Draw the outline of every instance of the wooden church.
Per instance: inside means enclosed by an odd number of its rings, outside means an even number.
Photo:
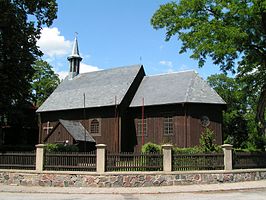
[[[202,132],[207,127],[213,130],[216,136],[216,143],[221,144],[223,139],[222,132],[222,112],[225,108],[226,103],[223,100],[196,72],[190,71],[160,75],[147,76],[142,65],[136,65],[120,67],[99,71],[80,74],[79,71],[81,59],[79,52],[77,39],[75,37],[72,53],[68,58],[70,65],[70,70],[69,75],[65,79],[39,108],[37,111],[40,117],[39,138],[39,143],[59,143],[78,144],[85,143],[94,145],[101,143],[106,144],[109,151],[114,152],[127,152],[140,151],[141,147],[144,143],[151,142],[159,144],[167,143],[171,143],[179,147],[192,147],[199,144],[199,139]]]

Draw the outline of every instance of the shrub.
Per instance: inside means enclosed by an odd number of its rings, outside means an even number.
[[[215,152],[219,151],[219,148],[217,144],[215,144],[215,135],[213,131],[211,129],[207,128],[202,133],[200,137],[200,148],[203,150],[201,151],[206,153],[209,152]]]
[[[56,144],[49,144],[46,146],[46,150],[49,152],[78,152],[79,150],[79,148],[78,147],[74,145],[70,145]]]
[[[173,153],[176,154],[191,154],[202,153],[202,149],[197,146],[195,147],[185,148],[181,148],[177,147],[173,148]]]
[[[161,147],[160,145],[149,142],[149,143],[144,144],[142,147],[141,152],[144,153],[160,153],[161,151]]]

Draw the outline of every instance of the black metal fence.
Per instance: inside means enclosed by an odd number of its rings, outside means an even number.
[[[180,171],[199,170],[220,170],[224,169],[224,157],[223,153],[209,153],[207,154],[174,154],[172,157],[172,170],[175,171]]]
[[[45,170],[66,171],[96,171],[96,153],[95,151],[93,152],[64,152],[48,153],[50,152],[45,153],[45,157],[44,168]]]
[[[107,153],[106,156],[106,171],[162,171],[163,169],[163,155],[161,154],[154,154],[134,153]]]
[[[36,157],[36,153],[34,152],[3,152],[5,153],[0,153],[0,168],[3,169],[26,169],[33,170],[35,169]]]
[[[266,168],[266,152],[258,152],[254,153],[242,152],[237,152],[233,154],[233,168],[236,169],[241,169],[258,168]]]

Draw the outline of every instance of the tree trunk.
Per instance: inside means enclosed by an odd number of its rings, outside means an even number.
[[[259,98],[256,114],[256,119],[258,131],[259,135],[262,136],[265,134],[266,128],[265,117],[266,101],[266,84],[262,86],[261,92]]]

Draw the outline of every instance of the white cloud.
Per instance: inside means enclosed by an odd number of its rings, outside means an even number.
[[[56,72],[59,76],[60,81],[61,80],[65,79],[65,78],[68,74],[70,72],[66,71],[58,71],[60,72]]]
[[[41,33],[41,37],[37,42],[37,44],[40,48],[42,52],[46,55],[50,57],[59,56],[64,56],[70,54],[71,50],[72,42],[68,40],[66,40],[64,36],[60,35],[60,31],[56,27],[52,28],[48,28],[46,27],[42,29]]]
[[[84,73],[89,72],[97,71],[101,70],[99,67],[85,64],[86,63],[80,63],[80,73]]]
[[[167,71],[167,73],[171,73],[175,72],[175,70],[171,68],[170,67]]]
[[[83,73],[96,71],[102,70],[99,67],[85,64],[84,63],[80,63],[80,73]],[[57,71],[55,72],[59,75],[59,79],[62,80],[68,75],[69,71]]]
[[[59,76],[60,80],[64,79],[68,74],[69,73],[69,69],[65,70],[66,68],[62,69],[64,65],[68,66],[68,61],[67,63],[66,57],[71,54],[71,53],[73,42],[69,40],[66,40],[64,36],[63,37],[57,27],[51,28],[49,28],[45,27],[41,32],[41,36],[37,43],[41,50],[44,54],[44,59],[48,62],[53,66],[54,66],[54,70]],[[81,62],[80,65],[80,73],[83,73],[96,71],[101,70],[99,67],[86,64]],[[91,56],[92,55],[86,54],[85,53],[84,58],[90,58]],[[64,59],[66,63],[62,65],[62,58],[65,57]]]
[[[173,67],[173,63],[170,61],[160,61],[159,64],[169,67],[173,68],[171,67]]]
[[[191,70],[189,69],[193,69],[185,64],[182,64],[180,68],[179,69],[180,71]]]

